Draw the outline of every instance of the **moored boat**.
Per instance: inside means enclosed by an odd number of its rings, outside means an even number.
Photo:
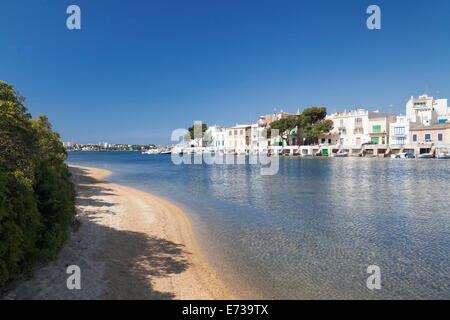
[[[346,152],[342,152],[344,153],[335,153],[331,154],[331,157],[348,157],[348,153]]]
[[[412,153],[400,153],[399,156],[399,158],[406,159],[411,159],[415,158],[415,155]]]
[[[148,149],[150,150],[143,151],[142,154],[158,154],[160,151],[157,149]]]
[[[433,154],[427,153],[423,153],[425,154],[420,154],[416,156],[417,158],[426,159],[433,158],[434,156]]]

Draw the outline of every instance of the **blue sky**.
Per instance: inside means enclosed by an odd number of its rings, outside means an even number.
[[[230,125],[255,122],[258,116],[278,110],[293,111],[314,105],[327,106],[330,112],[359,107],[401,113],[409,96],[425,93],[438,97],[450,97],[450,2],[446,0],[421,1],[337,0],[332,1],[180,0],[1,0],[0,5],[0,78],[14,85],[27,99],[27,106],[33,115],[46,113],[63,139],[84,143],[103,141],[114,143],[169,143],[172,129],[187,127],[196,119],[210,124]],[[71,4],[79,5],[82,12],[82,31],[69,31],[66,27],[66,8]],[[366,8],[371,4],[380,5],[382,12],[382,30],[366,29]]]

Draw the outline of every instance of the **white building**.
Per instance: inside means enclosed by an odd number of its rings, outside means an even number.
[[[411,118],[407,116],[397,116],[396,122],[390,124],[390,144],[395,145],[406,145],[412,143],[409,140],[409,133],[410,129],[415,127],[419,125],[416,118]]]
[[[334,125],[332,131],[331,131],[327,141],[319,141],[322,143],[330,144],[334,145],[337,144],[349,146],[359,146],[363,143],[370,141],[369,128],[369,111],[362,109],[356,109],[350,111],[338,112],[327,117],[328,120],[332,120]]]
[[[377,111],[372,112],[364,109],[355,109],[355,110],[340,112],[330,115],[326,119],[333,121],[333,129],[328,136],[322,138],[319,142],[323,144],[347,146],[361,146],[362,144],[370,142],[380,144],[389,144],[389,124],[395,121],[395,116],[390,114]]]
[[[251,129],[252,125],[237,125],[230,128],[226,128],[225,149],[229,152],[235,152],[240,154],[249,153],[251,146]]]
[[[274,121],[280,120],[289,117],[299,115],[300,111],[298,110],[296,114],[288,113],[282,110],[271,114],[263,116],[260,116],[256,124],[252,125],[251,132],[251,149],[253,153],[267,153],[272,145],[272,147],[281,143],[284,145],[286,144],[286,140],[289,139],[290,144],[295,145],[300,145],[303,141],[301,135],[297,134],[297,130],[291,130],[292,134],[281,137],[281,135],[273,136],[273,133],[269,133],[271,124]],[[272,136],[269,140],[267,136]]]
[[[448,99],[434,99],[433,97],[429,97],[426,93],[417,98],[411,97],[409,101],[406,104],[406,116],[412,119],[417,118],[420,124],[427,125],[431,125],[440,122],[446,122],[449,118],[450,113],[450,109],[448,106]]]
[[[373,143],[383,145],[388,145],[391,143],[390,138],[390,124],[396,122],[397,116],[386,113],[380,112],[369,112],[369,129],[370,141]]]
[[[251,125],[251,152],[256,154],[257,153],[266,153],[268,152],[270,143],[268,138],[267,137],[267,129],[263,126],[258,125],[260,124],[255,124]]]
[[[73,148],[75,145],[75,143],[73,142],[63,142],[63,147],[68,148]]]
[[[206,144],[207,149],[212,151],[221,152],[225,151],[226,145],[226,130],[227,128],[220,126],[214,125],[216,126],[211,126],[206,130],[204,140]]]

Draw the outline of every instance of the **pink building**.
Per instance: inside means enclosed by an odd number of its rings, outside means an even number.
[[[450,144],[450,123],[444,123],[442,124],[437,124],[429,126],[419,126],[410,128],[409,135],[409,140],[412,144],[421,143],[434,143],[435,145]]]

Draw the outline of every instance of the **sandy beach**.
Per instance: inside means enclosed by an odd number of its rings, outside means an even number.
[[[135,189],[111,183],[103,180],[112,173],[108,170],[76,166],[70,166],[77,191],[77,206],[78,218],[83,222],[79,231],[71,233],[71,238],[56,261],[37,269],[32,279],[19,280],[9,285],[4,298],[9,299],[232,299],[230,292],[218,279],[215,272],[207,264],[199,252],[188,218],[182,210],[165,200]],[[78,265],[81,270],[81,290],[69,290],[66,285],[68,275],[66,271],[68,265]]]

